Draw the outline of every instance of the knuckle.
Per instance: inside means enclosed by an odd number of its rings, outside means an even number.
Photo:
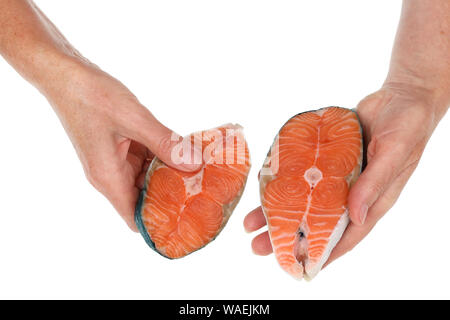
[[[367,157],[369,160],[371,159],[375,156],[377,147],[377,139],[374,137],[370,142],[368,145],[367,150]]]
[[[102,171],[101,167],[95,164],[96,165],[88,165],[85,169],[85,174],[87,179],[91,185],[95,188],[100,191],[103,179]]]
[[[172,143],[171,136],[169,135],[165,135],[159,140],[158,147],[159,154],[170,154],[172,148]]]
[[[378,91],[376,91],[362,99],[359,103],[357,107],[358,112],[364,112],[369,109],[370,109],[375,105],[379,103],[380,99],[384,98],[383,97],[384,92]]]
[[[350,252],[356,247],[356,243],[353,243],[349,245],[346,250],[345,253],[349,253]]]
[[[384,188],[383,183],[382,183],[379,181],[374,181],[368,186],[369,192],[376,195],[380,195],[383,192]]]

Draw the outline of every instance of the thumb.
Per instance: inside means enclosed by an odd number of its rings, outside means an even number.
[[[410,153],[406,144],[401,144],[393,148],[386,146],[378,148],[377,152],[370,160],[367,166],[361,175],[351,189],[348,198],[349,213],[351,221],[357,225],[363,225],[367,216],[369,209],[392,183],[400,173]]]
[[[126,124],[125,130],[128,137],[144,145],[157,157],[166,164],[171,167],[184,171],[196,171],[202,166],[202,153],[201,146],[197,146],[188,139],[184,139],[161,123],[144,107],[142,108],[146,111],[131,123]]]

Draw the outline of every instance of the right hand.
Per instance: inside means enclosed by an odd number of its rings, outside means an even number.
[[[70,67],[70,76],[47,85],[46,96],[56,111],[77,152],[82,164],[86,175],[91,184],[108,199],[133,231],[137,231],[134,219],[134,212],[139,193],[144,184],[145,172],[152,158],[156,156],[170,166],[185,171],[196,171],[200,165],[186,162],[179,164],[174,163],[171,156],[173,147],[179,142],[173,137],[179,137],[157,120],[122,83],[112,77],[91,64],[82,62]]]

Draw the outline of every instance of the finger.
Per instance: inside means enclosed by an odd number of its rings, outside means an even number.
[[[126,175],[116,171],[110,171],[107,173],[101,173],[102,177],[95,178],[94,182],[92,183],[111,203],[130,228],[131,229],[136,232],[138,231],[134,221],[134,212],[139,193],[139,189],[134,184],[134,178],[130,175]]]
[[[135,223],[134,216],[135,209],[136,205],[136,201],[139,195],[139,190],[135,186],[131,189],[127,190],[123,190],[124,192],[120,197],[117,192],[111,193],[109,199],[112,204],[131,230],[138,233],[138,229]]]
[[[262,255],[263,256],[271,254],[273,251],[268,232],[267,231],[260,234],[253,239],[252,244],[252,248],[254,253],[258,255]]]
[[[139,194],[139,189],[136,187],[131,174],[124,173],[122,169],[111,173],[104,180],[105,189],[104,194],[127,224],[129,228],[136,232],[138,231],[134,219],[134,214],[137,201]]]
[[[134,155],[143,161],[149,158],[149,155],[148,148],[147,148],[143,145],[135,141],[131,141],[130,146],[128,152],[129,153]]]
[[[244,220],[244,227],[247,232],[252,232],[257,230],[261,228],[266,225],[266,220],[261,207],[259,207],[248,213]]]
[[[418,162],[414,162],[404,170],[401,173],[386,191],[377,201],[374,205],[370,208],[366,223],[362,226],[351,223],[349,224],[342,237],[333,250],[324,267],[352,249],[368,234],[383,215],[394,205],[400,194],[417,165]]]
[[[151,163],[151,161],[150,159],[146,159],[143,164],[142,169],[142,170],[136,179],[136,187],[137,187],[141,190],[144,188],[145,184],[145,180],[147,172],[148,169]]]
[[[353,224],[351,221],[346,230],[336,246],[331,253],[327,261],[324,265],[323,268],[349,251],[353,249],[356,244],[360,242],[373,228],[375,224],[373,224],[368,221],[362,226]],[[372,213],[373,211],[371,208],[370,212]]]
[[[142,171],[138,176],[136,179],[136,183],[135,185],[138,189],[142,190],[145,186],[146,172],[144,171]]]
[[[89,165],[85,166],[86,175],[91,184],[107,198],[132,230],[137,231],[134,221],[134,213],[139,191],[135,184],[135,174],[133,168],[127,161],[123,161],[120,156],[122,152],[122,145],[120,145],[117,151],[114,137],[103,137],[103,140],[111,139],[108,143],[102,144],[103,150],[96,149],[89,157],[90,158]],[[122,144],[126,147],[126,141]]]
[[[185,171],[194,171],[199,169],[202,163],[201,150],[195,144],[185,143],[183,147],[181,143],[183,139],[177,134],[159,122],[143,105],[142,109],[134,115],[133,122],[128,119],[126,124],[125,121],[122,125],[125,135],[143,144],[156,156],[168,165],[177,169]]]
[[[378,148],[361,175],[351,189],[349,193],[348,200],[349,212],[351,221],[357,225],[363,225],[366,219],[369,209],[377,200],[389,187],[393,180],[399,175],[401,170],[404,166],[414,146],[409,146],[405,143],[393,144],[395,143],[385,143]],[[378,147],[374,146],[376,142],[372,141],[369,147],[374,149]]]
[[[133,169],[136,179],[142,172],[145,165],[146,167],[147,148],[134,141],[132,141],[130,145],[126,159]]]
[[[128,163],[131,165],[136,176],[136,181],[135,186],[139,188],[140,190],[144,188],[146,173],[151,163],[153,156],[146,147],[132,140],[128,153],[127,158]]]

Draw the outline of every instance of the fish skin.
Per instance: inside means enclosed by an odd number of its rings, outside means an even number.
[[[138,202],[137,203],[134,216],[136,225],[140,233],[149,247],[165,258],[172,259],[172,258],[166,256],[157,250],[155,245],[147,231],[143,222],[142,216],[142,212],[144,209],[144,200],[147,193],[147,188],[149,184],[152,174],[156,166],[155,162],[159,160],[160,161],[157,157],[154,157],[147,171],[145,179],[144,187],[139,194]]]
[[[169,168],[174,171],[178,172],[178,170],[168,167],[159,159],[156,156],[152,161],[146,173],[144,187],[139,194],[139,199],[138,199],[135,211],[135,222],[140,233],[149,247],[165,258],[171,259],[182,258],[180,257],[172,257],[160,251],[152,238],[145,225],[143,215],[145,208],[145,199],[147,195],[149,186],[155,171],[161,168]],[[216,238],[224,228],[241,198],[244,191],[251,165],[250,160],[250,156],[247,144],[243,135],[243,130],[242,126],[235,124],[226,124],[219,127],[207,130],[201,132],[204,133],[221,128],[228,128],[237,129],[242,134],[245,144],[247,158],[245,163],[247,164],[245,175],[243,178],[243,183],[240,189],[232,198],[230,202],[222,204],[222,211],[223,217],[220,226],[215,234],[207,243],[184,255],[183,257],[197,251],[216,239]],[[198,171],[203,171],[205,167],[205,162],[202,168]],[[209,189],[207,188],[201,192],[204,192]]]
[[[349,222],[348,212],[348,208],[345,208],[345,212],[339,214],[341,215],[338,221],[335,225],[330,235],[326,237],[328,241],[322,254],[318,262],[312,264],[307,262],[312,258],[308,255],[306,258],[302,256],[302,263],[299,263],[294,253],[295,248],[299,246],[298,242],[302,243],[303,239],[297,240],[300,238],[291,236],[294,239],[292,247],[292,256],[290,259],[280,255],[277,251],[281,249],[276,247],[280,245],[279,240],[283,240],[283,237],[274,238],[270,219],[277,218],[276,214],[272,216],[268,211],[275,209],[265,208],[265,193],[267,185],[272,181],[280,177],[278,176],[279,172],[275,173],[268,170],[275,144],[279,141],[282,130],[295,119],[302,119],[300,117],[309,113],[321,114],[330,113],[329,109],[342,110],[337,112],[344,112],[344,110],[352,113],[358,124],[359,130],[359,153],[357,159],[357,163],[351,172],[345,178],[347,179],[348,189],[353,185],[361,172],[364,162],[364,145],[362,128],[357,113],[353,110],[337,107],[327,107],[325,108],[299,113],[291,118],[284,124],[275,138],[263,166],[265,173],[260,175],[260,194],[263,212],[269,227],[269,235],[275,254],[280,265],[292,276],[297,279],[302,279],[311,280],[320,270],[334,247],[341,237],[345,229]],[[309,209],[304,212],[299,211],[302,221],[308,221]],[[296,259],[288,268],[286,261],[293,261],[292,257]],[[281,213],[288,217],[287,210],[282,210]],[[297,230],[301,230],[306,226],[299,225]],[[282,245],[290,250],[290,241],[288,245]],[[317,165],[317,154],[313,165]],[[308,216],[303,217],[306,211]],[[312,188],[309,196],[313,194]],[[286,136],[288,140],[292,136]],[[307,241],[306,248],[309,249]],[[304,250],[305,245],[303,245],[302,250]],[[318,146],[320,150],[320,141]],[[319,130],[317,134],[321,134]],[[283,261],[279,259],[283,257]]]

